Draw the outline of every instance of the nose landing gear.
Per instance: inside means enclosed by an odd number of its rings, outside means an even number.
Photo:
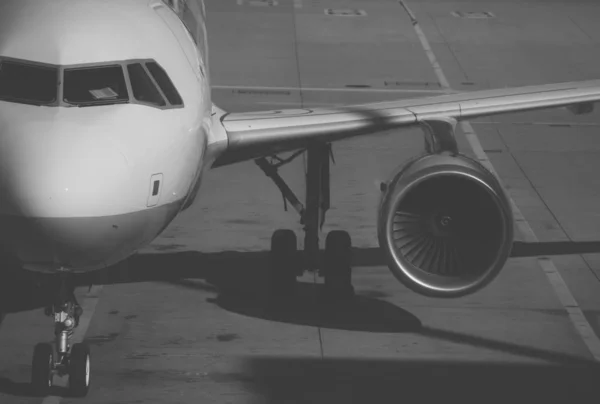
[[[55,347],[48,343],[40,343],[35,346],[32,363],[31,384],[37,395],[42,396],[48,395],[52,387],[54,375],[69,377],[69,391],[72,396],[81,397],[86,396],[90,385],[90,350],[88,345],[84,343],[76,343],[71,347],[69,342],[75,329],[79,324],[79,319],[83,312],[76,300],[74,294],[75,287],[70,278],[61,278],[55,302],[45,309],[45,314],[54,317],[55,329]]]

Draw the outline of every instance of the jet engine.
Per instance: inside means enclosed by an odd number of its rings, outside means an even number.
[[[378,238],[391,272],[407,287],[420,294],[433,297],[457,297],[473,293],[486,285],[496,277],[509,257],[513,239],[513,221],[510,203],[495,175],[478,162],[461,154],[429,154],[415,158],[400,168],[384,188],[378,216]]]

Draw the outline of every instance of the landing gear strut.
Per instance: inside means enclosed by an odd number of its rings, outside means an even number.
[[[75,286],[72,278],[61,276],[56,284],[52,285],[54,290],[54,298],[52,304],[45,308],[45,315],[54,317],[55,344],[43,343],[37,344],[34,350],[32,365],[31,383],[34,390],[39,396],[49,395],[54,374],[61,376],[69,375],[69,389],[72,396],[82,397],[87,394],[90,384],[90,350],[88,345],[84,343],[69,344],[75,328],[79,325],[79,319],[83,312],[74,295]]]
[[[304,150],[295,153],[289,158],[284,160],[278,157],[272,157],[270,162],[265,157],[254,161],[281,191],[286,209],[288,201],[300,215],[300,221],[304,228],[304,247],[302,255],[298,254],[296,236],[292,230],[278,230],[273,233],[271,245],[271,257],[269,268],[270,289],[283,296],[291,296],[295,287],[296,279],[304,270],[315,271],[325,278],[325,292],[328,299],[343,299],[350,298],[355,294],[351,282],[351,240],[348,232],[336,230],[329,233],[326,240],[324,255],[319,248],[319,234],[325,220],[325,215],[330,206],[330,159],[332,155],[330,144],[313,143]],[[306,151],[306,202],[304,206],[276,171],[279,167],[292,161]]]

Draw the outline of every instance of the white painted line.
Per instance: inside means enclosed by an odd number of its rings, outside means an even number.
[[[546,257],[540,257],[536,260],[541,268],[542,268],[562,305],[565,309],[574,327],[596,361],[600,361],[600,340],[594,331],[577,302],[552,260]],[[412,24],[425,50],[441,86],[450,90],[449,83],[445,76],[430,47],[428,41],[420,27],[415,16],[403,0],[399,0],[411,19]],[[465,135],[478,160],[494,173],[504,188],[504,185],[483,149],[477,136],[470,123],[462,120],[459,124]],[[527,242],[538,242],[539,240],[513,199],[509,196],[517,228],[523,235]]]
[[[348,17],[367,16],[367,15],[366,11],[358,9],[324,9],[325,16],[326,15]]]
[[[438,79],[440,86],[446,89],[450,89],[450,86],[437,60],[433,51],[430,46],[428,41],[420,27],[416,18],[416,17],[404,2],[403,0],[398,1],[408,14],[414,29],[417,35],[435,73]]]
[[[80,318],[79,325],[74,331],[70,341],[71,346],[75,343],[81,343],[84,339],[95,311],[99,299],[99,295],[103,287],[102,285],[94,285],[91,289],[80,302],[79,302],[83,310],[83,314]],[[46,396],[42,402],[42,404],[59,404],[62,398],[58,396]],[[63,380],[55,376],[54,379],[53,384],[58,386],[67,387],[62,383],[55,383]],[[93,375],[93,362],[91,372]],[[93,359],[93,351],[91,355]]]
[[[296,87],[280,87],[258,86],[241,86],[219,85],[213,85],[211,89],[224,89],[258,91],[301,91],[324,92],[354,92],[377,93],[421,93],[442,94],[455,93],[456,91],[449,89],[436,90],[422,89],[393,89],[371,88],[330,88],[308,87],[304,87],[300,88]]]

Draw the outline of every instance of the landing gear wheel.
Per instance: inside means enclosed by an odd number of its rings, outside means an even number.
[[[54,359],[53,347],[47,343],[40,343],[35,346],[32,363],[31,385],[35,393],[39,396],[44,396],[48,395],[52,386]]]
[[[349,233],[345,231],[335,230],[328,233],[326,240],[323,268],[325,281],[325,298],[329,300],[346,300],[351,299],[354,295],[354,289],[351,282],[351,239]]]
[[[296,283],[296,278],[298,274],[297,255],[297,239],[295,234],[292,230],[284,229],[278,229],[273,234],[271,240],[271,249],[269,258],[268,273],[269,293],[270,297],[277,299],[286,298],[291,296],[295,293]]]
[[[90,384],[91,366],[90,353],[90,349],[88,345],[84,343],[77,343],[73,345],[70,353],[68,370],[69,376],[69,389],[72,395],[76,397],[83,397],[87,395]]]

